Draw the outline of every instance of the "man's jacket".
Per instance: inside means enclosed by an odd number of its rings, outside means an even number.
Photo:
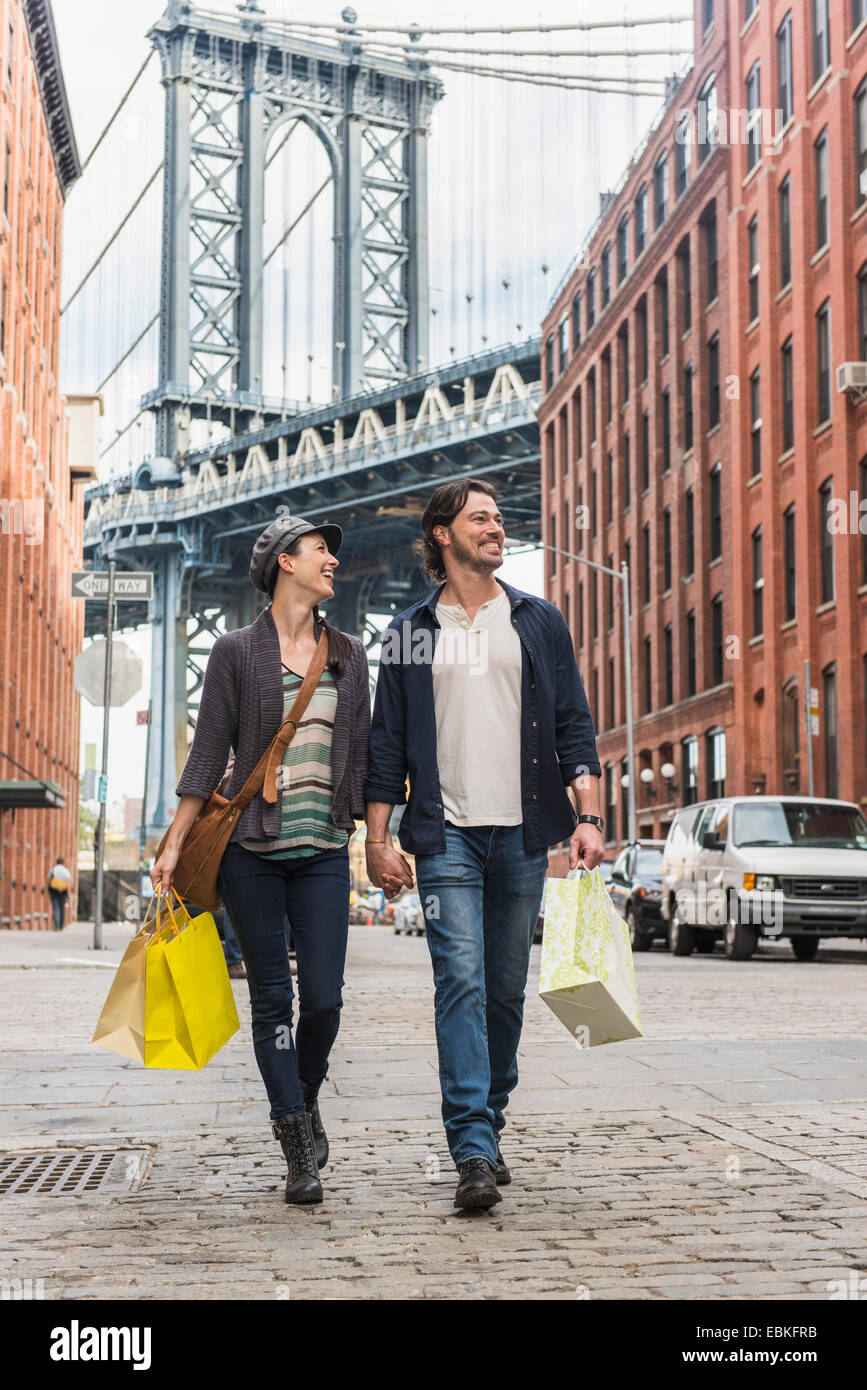
[[[601,773],[592,718],[577,665],[570,633],[561,615],[552,603],[499,582],[509,598],[512,622],[522,644],[521,742],[520,751],[524,844],[527,851],[550,847],[571,836],[577,818],[566,789],[577,776]],[[370,736],[369,770],[364,786],[365,801],[404,804],[407,775],[411,791],[399,830],[400,845],[412,855],[445,852],[445,824],[438,770],[432,659],[439,624],[435,609],[443,584],[432,595],[396,616],[385,631]]]

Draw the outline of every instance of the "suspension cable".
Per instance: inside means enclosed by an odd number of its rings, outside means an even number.
[[[136,415],[122,429],[118,431],[114,439],[99,454],[100,459],[106,456],[110,451],[145,412],[144,408],[139,410]]]
[[[305,206],[271,250],[265,257],[263,261],[263,269],[269,262],[288,238],[333,179],[330,174],[308,201]]]
[[[106,376],[95,389],[94,394],[99,395],[107,383],[112,378],[159,319],[159,309],[149,321],[131,345]]]
[[[448,63],[442,63],[437,66],[446,71],[496,79],[527,85],[546,86],[568,91],[588,91],[603,94],[615,94],[621,96],[633,95],[660,98],[662,94],[661,88],[657,86],[648,88],[635,85],[627,87],[608,87],[593,83],[582,83],[559,78],[555,73],[547,77],[525,75],[503,70]]]
[[[120,101],[82,164],[82,173],[86,170],[94,155],[102,143],[133,91],[155,53],[155,49],[150,49],[147,56],[141,65],[132,81],[124,93]]]
[[[160,163],[111,237],[72,294],[60,310],[60,316],[64,314],[89,280],[138,207],[163,168],[163,160]]]
[[[503,34],[590,31],[600,29],[627,29],[657,25],[671,25],[694,22],[692,14],[614,20],[528,25],[461,26],[455,25],[436,26],[420,25],[401,26],[397,25],[353,24],[314,20],[289,19],[277,16],[269,16],[266,25],[310,29],[326,29],[339,34],[352,36],[362,33],[397,33],[409,36],[432,34]],[[226,18],[225,12],[201,9],[198,13]]]

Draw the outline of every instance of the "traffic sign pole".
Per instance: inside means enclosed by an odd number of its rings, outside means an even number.
[[[103,740],[100,785],[100,808],[97,835],[98,846],[96,868],[93,950],[101,950],[103,946],[103,911],[105,840],[107,807],[107,789],[112,663],[112,644],[115,621],[115,561],[109,561],[106,615],[106,637],[105,656]]]
[[[812,701],[810,681],[810,662],[806,659],[805,664],[804,694],[808,780],[808,794],[811,798],[814,793],[813,753],[812,742],[813,736]]]
[[[146,816],[151,735],[152,715],[152,702],[149,698],[147,709],[147,727],[143,793],[140,832],[139,885],[139,897],[142,898],[142,885],[146,871],[145,864],[146,839],[147,835],[147,820]]]

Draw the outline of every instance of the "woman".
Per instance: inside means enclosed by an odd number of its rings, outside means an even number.
[[[363,784],[366,773],[370,706],[367,656],[361,642],[324,622],[316,606],[331,599],[342,533],[337,525],[317,526],[286,515],[266,529],[255,543],[250,569],[252,584],[271,596],[271,605],[248,627],[219,636],[208,660],[194,739],[177,791],[180,801],[166,844],[151,873],[155,887],[169,888],[183,841],[206,800],[223,779],[230,750],[235,750],[232,774],[224,795],[237,794],[291,709],[323,631],[327,634],[328,662],[277,772],[277,798],[272,804],[258,792],[240,817],[221,864],[218,887],[242,951],[250,987],[254,1050],[270,1103],[272,1129],[287,1159],[286,1202],[311,1203],[322,1201],[321,1171],[329,1152],[317,1100],[339,1024],[349,912],[348,841],[364,811]],[[292,1037],[292,985],[287,947],[287,920],[295,937],[300,1000],[296,1038]]]

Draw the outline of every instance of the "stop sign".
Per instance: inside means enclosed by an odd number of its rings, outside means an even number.
[[[112,656],[111,707],[123,707],[142,687],[143,664],[141,660],[124,641],[115,639],[112,644]],[[74,665],[74,686],[92,705],[101,707],[103,703],[106,643],[104,639],[97,639],[76,658]]]

